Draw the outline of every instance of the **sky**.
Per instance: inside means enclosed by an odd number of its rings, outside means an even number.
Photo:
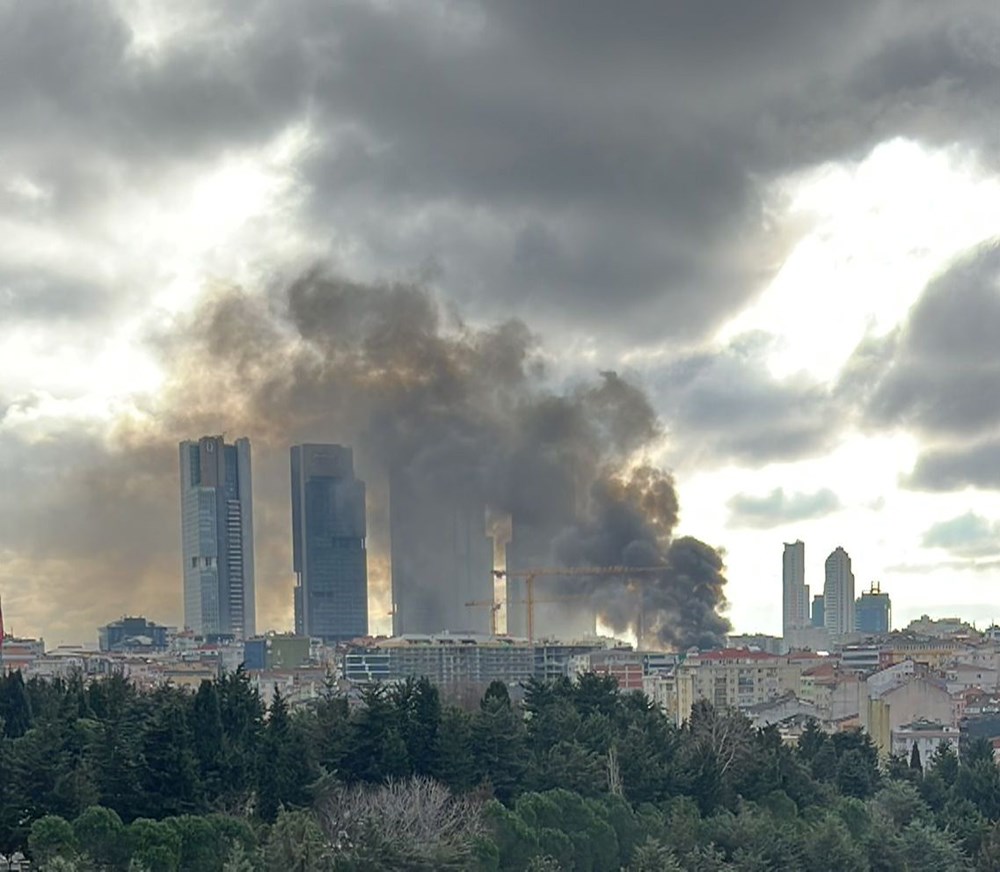
[[[806,582],[818,593],[826,555],[840,544],[851,554],[859,591],[875,579],[892,596],[896,626],[924,613],[1000,621],[1000,285],[999,13],[991,2],[768,0],[610,4],[596,0],[401,3],[394,0],[0,0],[0,535],[0,589],[7,628],[51,643],[93,641],[98,625],[132,612],[172,625],[182,621],[176,442],[211,432],[250,436],[255,452],[259,624],[283,628],[292,622],[286,463],[289,438],[341,441],[346,435],[266,421],[270,356],[243,356],[243,370],[255,385],[255,417],[248,417],[239,371],[226,371],[224,398],[211,404],[211,355],[196,355],[212,304],[234,291],[266,308],[301,276],[318,268],[358,287],[413,286],[432,296],[451,324],[484,330],[516,318],[530,330],[553,391],[611,370],[645,391],[663,427],[643,458],[673,472],[680,505],[679,531],[725,552],[729,618],[740,631],[780,632],[781,543],[806,542]],[[388,630],[384,546],[372,541],[372,629]],[[225,336],[236,354],[250,329],[258,347],[295,338],[234,318]]]

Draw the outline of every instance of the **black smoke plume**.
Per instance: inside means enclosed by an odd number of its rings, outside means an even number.
[[[558,392],[548,386],[539,340],[516,318],[489,328],[472,328],[441,309],[426,290],[406,284],[365,285],[344,281],[317,270],[265,297],[232,290],[221,292],[160,341],[171,364],[170,415],[187,418],[185,433],[198,435],[212,420],[278,448],[304,438],[354,444],[374,498],[373,527],[384,527],[385,474],[403,469],[410,486],[434,495],[427,508],[447,502],[485,506],[539,528],[557,532],[549,550],[564,565],[599,564],[664,565],[663,573],[637,580],[590,579],[586,586],[601,617],[618,631],[636,627],[635,589],[641,590],[644,628],[675,647],[718,644],[729,624],[718,612],[725,604],[721,559],[713,549],[693,539],[673,540],[678,500],[669,474],[635,463],[662,435],[660,423],[642,391],[614,373],[604,371],[596,380]],[[438,580],[426,578],[428,597]],[[583,496],[568,500],[556,496],[568,493]]]
[[[263,294],[225,288],[213,292],[190,314],[164,325],[151,341],[166,375],[156,395],[137,399],[138,411],[121,417],[110,435],[59,436],[30,448],[34,478],[19,492],[31,492],[31,501],[0,501],[0,548],[14,542],[23,550],[22,575],[5,585],[13,615],[32,615],[59,640],[72,641],[126,612],[145,611],[152,619],[177,624],[181,616],[177,442],[205,434],[248,435],[253,443],[258,615],[262,626],[288,625],[291,607],[288,445],[306,440],[352,444],[359,473],[368,481],[369,572],[373,587],[373,624],[384,629],[388,602],[388,484],[390,470],[403,472],[410,486],[428,495],[427,512],[441,505],[483,506],[516,519],[515,530],[534,532],[540,561],[570,564],[664,564],[663,574],[631,582],[615,579],[583,579],[597,610],[616,631],[636,626],[638,610],[628,603],[641,583],[644,626],[675,646],[718,643],[728,623],[718,615],[725,603],[719,555],[699,542],[672,539],[678,510],[673,484],[667,474],[637,466],[662,437],[661,426],[642,390],[612,372],[558,390],[544,366],[544,350],[526,325],[514,319],[486,328],[472,328],[436,303],[432,293],[409,284],[352,284],[317,270]],[[421,579],[431,599],[438,578]],[[39,460],[50,457],[52,471],[38,470]]]

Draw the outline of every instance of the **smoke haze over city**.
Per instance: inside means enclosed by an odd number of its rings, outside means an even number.
[[[402,468],[411,486],[471,501],[544,527],[556,564],[664,564],[662,576],[545,581],[552,593],[587,596],[607,626],[623,633],[638,621],[671,647],[715,643],[728,628],[775,631],[780,620],[781,542],[807,540],[806,584],[819,584],[823,556],[841,543],[851,554],[859,588],[880,578],[901,621],[931,609],[989,622],[1000,565],[1000,407],[994,337],[1000,334],[996,104],[1000,19],[991,3],[642,3],[623,9],[598,2],[398,5],[364,2],[0,2],[0,221],[0,583],[7,629],[65,642],[91,640],[96,626],[127,612],[181,622],[177,442],[213,433],[253,442],[258,626],[291,626],[288,446],[305,441],[349,444],[368,490],[371,629],[389,630],[389,476]]]

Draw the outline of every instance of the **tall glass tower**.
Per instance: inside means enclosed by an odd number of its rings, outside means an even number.
[[[253,523],[250,444],[247,438],[237,439],[233,445],[226,444],[222,436],[205,436],[196,441],[180,442],[180,461],[184,606],[184,621],[187,628],[206,635],[223,634],[242,639],[255,635],[255,601]]]
[[[334,444],[303,444],[290,448],[291,474],[293,565],[297,580],[294,595],[296,633],[323,638],[327,642],[342,641],[368,635],[368,608],[365,483],[354,476],[352,448]]]

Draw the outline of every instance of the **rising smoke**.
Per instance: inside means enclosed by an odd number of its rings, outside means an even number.
[[[177,442],[205,434],[248,435],[253,442],[258,614],[278,626],[288,620],[291,600],[288,445],[305,441],[335,441],[354,445],[356,466],[368,482],[369,566],[377,626],[388,623],[388,470],[402,468],[411,487],[437,497],[435,504],[486,505],[494,516],[510,514],[542,544],[538,559],[546,563],[665,565],[663,574],[639,580],[579,578],[605,622],[620,632],[634,626],[641,612],[645,629],[677,647],[717,643],[725,630],[722,564],[716,551],[694,540],[672,539],[677,519],[677,498],[669,475],[640,465],[663,434],[645,394],[620,376],[608,372],[566,389],[553,388],[538,339],[517,319],[483,329],[466,326],[419,286],[353,284],[314,270],[287,286],[262,294],[224,288],[208,295],[194,312],[164,327],[150,341],[164,368],[166,382],[154,396],[136,399],[140,412],[119,418],[110,436],[74,429],[20,448],[7,437],[4,452],[22,451],[27,462],[8,465],[7,490],[0,494],[0,555],[4,555],[4,603],[21,632],[48,631],[52,641],[78,641],[99,625],[141,607],[154,621],[180,621]],[[427,577],[428,594],[438,580]]]
[[[435,505],[453,500],[511,514],[526,523],[557,532],[551,544],[551,557],[565,565],[664,565],[663,573],[634,580],[589,578],[585,586],[602,620],[620,632],[635,627],[640,596],[644,629],[676,647],[718,644],[729,624],[718,612],[725,605],[723,567],[718,552],[692,538],[673,539],[678,506],[671,476],[635,461],[662,436],[659,422],[642,390],[609,371],[592,382],[558,393],[547,386],[539,342],[523,323],[513,319],[488,329],[471,328],[441,310],[427,291],[410,285],[364,285],[343,281],[316,269],[284,289],[263,297],[231,289],[215,295],[188,319],[159,340],[171,374],[161,417],[180,439],[223,420],[225,429],[279,449],[301,439],[352,443],[368,479],[374,529],[384,528],[385,471],[403,469],[411,486],[435,495]],[[571,501],[556,497],[569,491],[579,496]]]

